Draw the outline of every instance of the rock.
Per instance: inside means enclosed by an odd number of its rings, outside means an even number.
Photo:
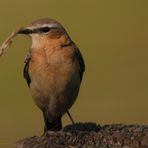
[[[74,125],[69,125],[63,128],[63,130],[58,132],[48,132],[48,134],[40,136],[36,136],[23,139],[16,142],[15,147],[16,148],[122,148],[132,148],[130,147],[137,148],[148,148],[148,126],[140,125],[132,125],[116,124],[100,126],[95,123],[77,123]]]

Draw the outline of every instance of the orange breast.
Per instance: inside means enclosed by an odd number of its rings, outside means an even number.
[[[73,103],[77,96],[79,89],[80,84],[78,63],[72,59],[72,52],[70,53],[66,52],[63,50],[48,51],[47,49],[43,49],[45,50],[40,50],[32,53],[30,65],[29,72],[31,79],[31,91],[34,99],[37,105],[42,109],[48,106],[49,110],[50,111],[52,115],[57,114],[63,114]]]

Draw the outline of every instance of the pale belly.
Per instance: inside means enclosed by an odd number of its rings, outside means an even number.
[[[30,87],[33,98],[38,107],[42,110],[48,110],[49,114],[49,116],[53,117],[57,117],[60,115],[64,114],[72,105],[73,104],[77,97],[80,85],[79,72],[75,65],[72,67],[63,65],[63,67],[56,67],[54,68],[49,66],[44,67],[44,66],[34,68],[31,72],[30,70],[31,83]]]

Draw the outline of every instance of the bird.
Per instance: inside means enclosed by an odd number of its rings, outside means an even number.
[[[62,125],[61,118],[67,112],[73,123],[74,122],[69,112],[69,110],[74,103],[78,95],[83,76],[85,69],[85,65],[84,60],[80,51],[76,44],[72,40],[65,29],[62,24],[57,21],[53,19],[47,18],[43,18],[34,21],[27,26],[22,28],[17,34],[23,34],[28,36],[31,38],[32,42],[31,46],[27,53],[25,61],[23,75],[26,80],[35,103],[43,113],[44,122],[45,124],[44,129],[44,133],[51,131],[58,131],[62,129]]]

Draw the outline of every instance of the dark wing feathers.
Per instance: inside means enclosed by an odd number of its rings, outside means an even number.
[[[30,52],[28,52],[26,57],[25,60],[25,64],[23,74],[25,79],[26,79],[28,86],[30,86],[31,81],[28,70],[29,70],[29,65],[31,57],[31,56]]]
[[[79,75],[80,73],[80,81],[81,81],[83,77],[83,73],[85,70],[85,64],[83,58],[79,49],[77,47],[76,49],[75,52],[76,50],[75,55],[76,57],[79,62],[80,68]]]

